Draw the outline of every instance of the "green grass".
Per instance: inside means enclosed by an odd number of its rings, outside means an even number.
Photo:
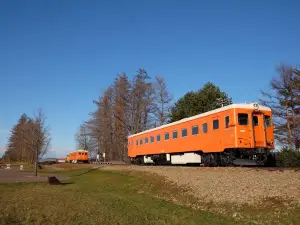
[[[115,224],[219,224],[232,224],[232,220],[224,216],[192,209],[163,200],[154,196],[160,193],[159,189],[155,189],[151,181],[135,176],[113,172],[83,169],[76,171],[71,171],[64,174],[71,176],[71,183],[59,186],[53,186],[43,183],[34,183],[10,184],[0,185],[0,224]]]
[[[300,207],[287,207],[284,200],[278,199],[268,199],[263,206],[249,207],[251,206],[222,205],[202,203],[191,196],[187,195],[184,189],[178,187],[174,184],[166,183],[162,177],[143,172],[119,172],[103,171],[98,169],[60,170],[47,169],[38,171],[44,175],[48,172],[66,175],[72,178],[68,183],[58,186],[51,186],[45,183],[0,184],[0,224],[115,224],[178,224],[182,225],[187,224],[300,224]]]

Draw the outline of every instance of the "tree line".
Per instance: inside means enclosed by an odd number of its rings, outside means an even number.
[[[165,124],[168,118],[172,96],[169,92],[165,81],[163,77],[156,76],[153,81],[144,69],[139,69],[131,80],[126,73],[121,74],[116,77],[113,82],[98,99],[93,101],[96,106],[96,110],[90,113],[90,119],[82,124],[75,136],[76,138],[77,147],[81,149],[89,150],[92,156],[100,152],[105,154],[107,160],[118,160],[127,161],[127,137],[128,135],[137,133],[147,129]]]
[[[25,162],[32,163],[36,162],[36,160],[41,158],[45,154],[46,154],[49,148],[51,139],[49,127],[45,123],[45,117],[42,111],[43,110],[39,110],[36,116],[30,117],[25,114],[26,113],[22,114],[18,121],[18,123],[12,127],[5,152],[3,156],[3,160],[14,162]]]
[[[105,153],[106,160],[127,161],[127,136],[168,123],[209,111],[232,103],[232,99],[216,85],[210,82],[205,83],[198,91],[189,91],[175,102],[164,78],[160,76],[152,77],[143,69],[139,69],[131,78],[125,73],[116,76],[111,85],[93,102],[97,109],[89,113],[89,119],[81,124],[75,135],[77,149],[83,149],[88,150],[90,156],[95,157],[97,153]],[[262,104],[272,108],[276,144],[293,149],[299,149],[300,131],[300,71],[294,67],[282,64],[276,68],[277,74],[270,82],[269,90],[261,90],[262,96],[258,101]],[[45,116],[40,110],[37,116],[29,117],[25,114],[21,116],[18,122],[11,130],[4,158],[11,161],[18,161],[33,162],[44,155],[47,151],[51,140],[49,130],[45,123]]]
[[[204,112],[232,103],[231,98],[217,86],[209,82],[204,85],[201,89],[195,92],[190,92],[173,104],[172,103],[173,98],[167,87],[167,83],[163,77],[157,76],[153,78],[143,69],[139,69],[131,80],[126,73],[117,76],[112,84],[107,88],[99,99],[93,101],[97,107],[95,111],[90,113],[90,119],[81,125],[75,136],[77,148],[90,151],[90,155],[94,156],[98,153],[105,153],[106,160],[116,160],[127,161],[127,136],[171,122],[175,121]]]

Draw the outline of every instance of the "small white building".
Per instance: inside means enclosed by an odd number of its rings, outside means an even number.
[[[67,160],[64,158],[59,158],[56,160],[60,163],[63,163]]]

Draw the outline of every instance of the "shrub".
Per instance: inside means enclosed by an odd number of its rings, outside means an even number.
[[[280,151],[276,154],[276,165],[280,167],[300,167],[300,152],[295,150],[291,148],[286,147],[282,147]]]

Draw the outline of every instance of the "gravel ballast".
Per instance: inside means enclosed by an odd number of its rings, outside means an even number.
[[[108,170],[131,171],[140,171],[153,173],[165,177],[167,181],[173,182],[182,187],[186,188],[187,192],[203,202],[227,203],[242,204],[253,204],[262,203],[267,198],[286,200],[296,203],[300,203],[300,172],[292,170],[275,171],[271,171],[259,169],[247,168],[237,168],[231,167],[227,168],[221,167],[217,168],[189,167],[149,166],[105,166],[101,169]]]

